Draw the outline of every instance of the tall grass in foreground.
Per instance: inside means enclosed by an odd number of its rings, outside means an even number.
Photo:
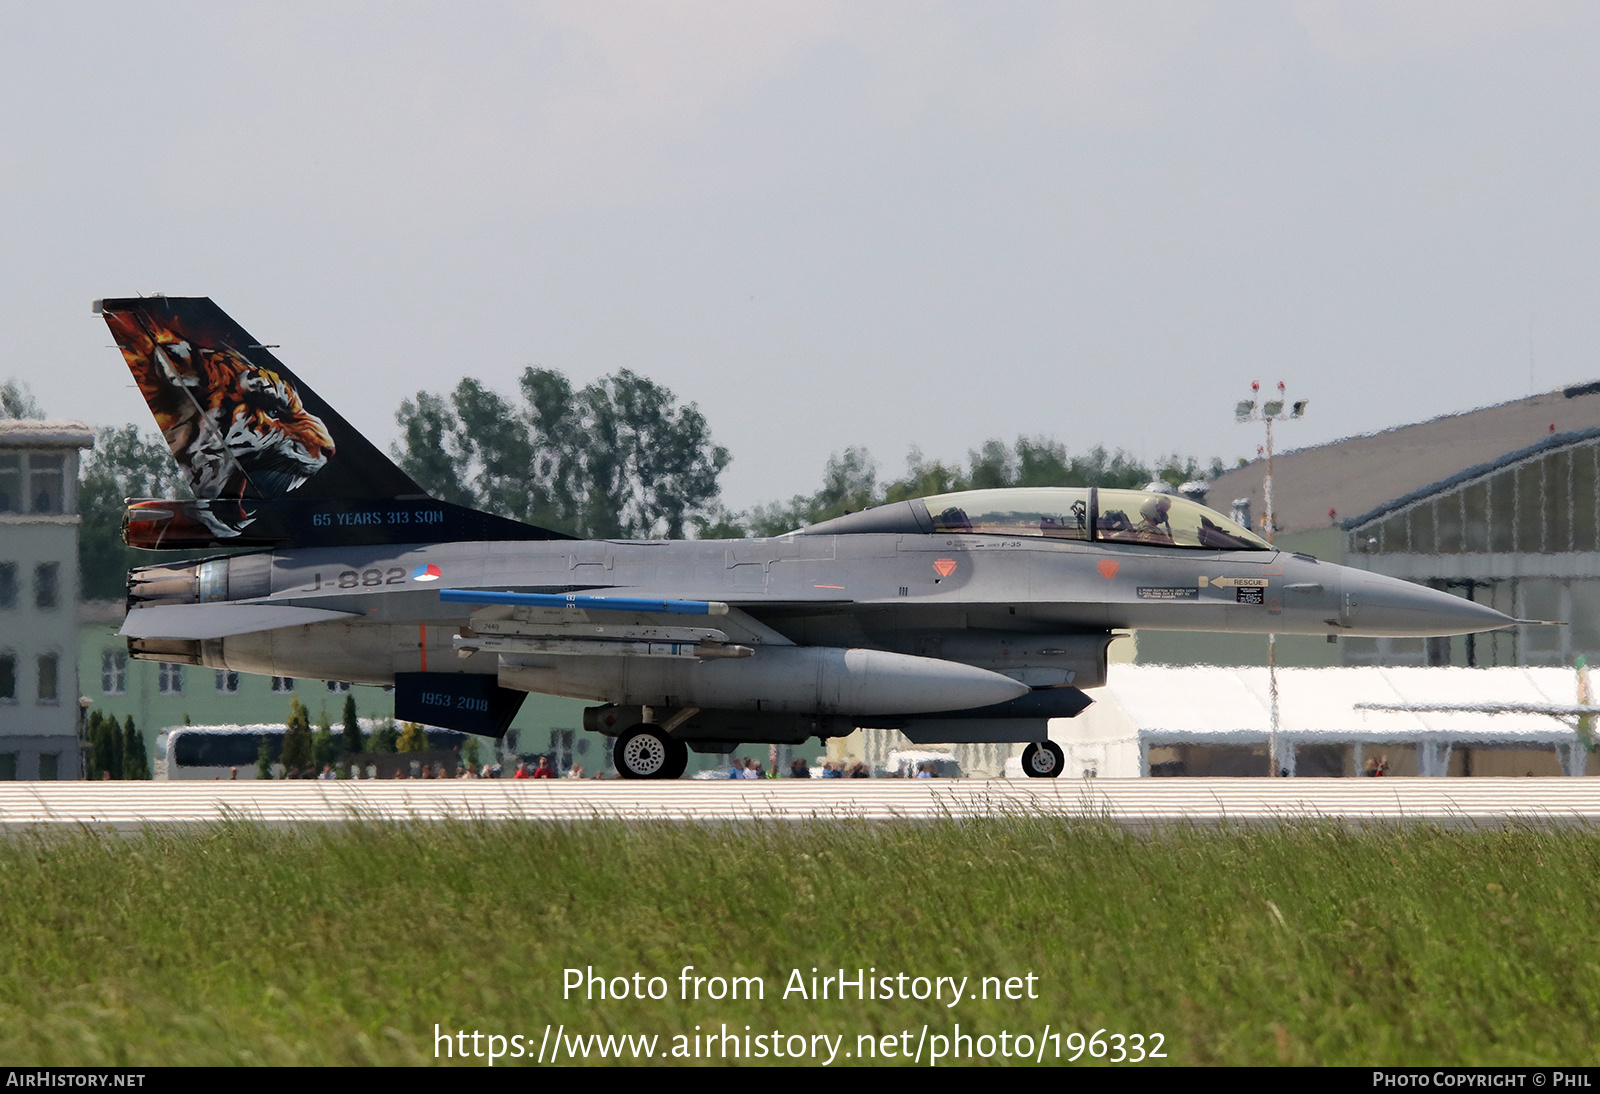
[[[698,1026],[855,1035],[961,1024],[965,1032],[1064,1030],[1164,1033],[1170,1063],[1595,1063],[1600,985],[1594,918],[1600,906],[1600,850],[1592,832],[1395,830],[1352,833],[1318,826],[1137,836],[1098,826],[1019,819],[937,824],[750,826],[429,824],[271,830],[243,823],[122,838],[84,834],[0,840],[0,1060],[10,1064],[395,1063],[433,1060],[433,1026],[538,1037],[548,1021],[582,1032],[688,1033]],[[938,1003],[781,999],[791,968],[933,975],[1038,975],[1038,1000]],[[562,969],[591,966],[607,975],[663,975],[673,990],[665,1002],[562,1000]],[[764,1002],[679,1002],[679,969],[688,964],[702,975],[763,975]]]

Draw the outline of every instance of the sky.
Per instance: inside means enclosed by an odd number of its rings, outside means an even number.
[[[1536,2],[917,3],[161,3],[0,5],[0,376],[26,381],[48,413],[101,425],[152,424],[90,301],[135,293],[210,296],[363,432],[387,447],[401,399],[473,376],[507,393],[527,365],[560,369],[578,384],[629,367],[698,405],[731,455],[722,498],[734,510],[816,489],[829,454],[863,444],[893,476],[910,450],[955,461],[991,437],[1052,436],[1077,453],[1097,444],[1141,456],[1252,457],[1261,436],[1231,413],[1254,379],[1310,401],[1306,418],[1276,431],[1280,447],[1313,444],[1600,377],[1600,4]]]

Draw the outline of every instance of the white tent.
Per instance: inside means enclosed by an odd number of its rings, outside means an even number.
[[[1359,750],[1368,746],[1402,745],[1415,747],[1419,774],[1445,775],[1452,747],[1554,750],[1567,774],[1582,774],[1588,757],[1572,721],[1546,714],[1463,712],[1388,712],[1356,709],[1357,704],[1577,703],[1579,682],[1575,670],[1556,668],[1493,668],[1345,667],[1278,670],[1280,755],[1293,756],[1295,748],[1307,745],[1350,745]],[[1095,703],[1077,718],[1053,720],[1050,736],[1068,752],[1067,775],[1133,776],[1150,774],[1150,749],[1182,745],[1266,746],[1270,735],[1270,682],[1266,667],[1159,666],[1113,664],[1106,687],[1089,692]]]

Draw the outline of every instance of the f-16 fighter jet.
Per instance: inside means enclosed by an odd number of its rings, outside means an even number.
[[[612,738],[616,768],[624,778],[675,778],[685,771],[689,749],[720,752],[744,742],[798,743],[867,728],[898,728],[914,742],[1026,742],[1022,768],[1032,777],[1058,776],[1064,756],[1046,735],[1049,719],[1076,716],[1106,679],[1107,645],[1124,628],[1319,635],[1440,636],[1501,628],[1515,621],[1489,608],[1422,586],[1279,551],[1224,516],[1180,496],[1091,488],[974,490],[894,503],[764,539],[729,541],[587,541],[433,499],[209,299],[153,297],[96,302],[196,498],[130,500],[123,531],[129,545],[155,550],[219,547],[229,554],[132,570],[123,632],[133,657],[248,672],[394,686],[397,718],[500,737],[529,691],[589,700],[584,726]]]

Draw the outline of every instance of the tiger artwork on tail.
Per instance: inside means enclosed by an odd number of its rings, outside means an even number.
[[[275,371],[255,365],[230,347],[197,345],[181,332],[161,325],[143,313],[107,314],[107,319],[130,369],[191,489],[202,501],[225,502],[278,498],[295,489],[325,466],[336,450],[324,421],[305,410],[294,387]],[[222,527],[231,527],[235,534],[248,520],[243,506],[221,505],[213,508]],[[240,514],[230,520],[219,515],[223,509]]]

